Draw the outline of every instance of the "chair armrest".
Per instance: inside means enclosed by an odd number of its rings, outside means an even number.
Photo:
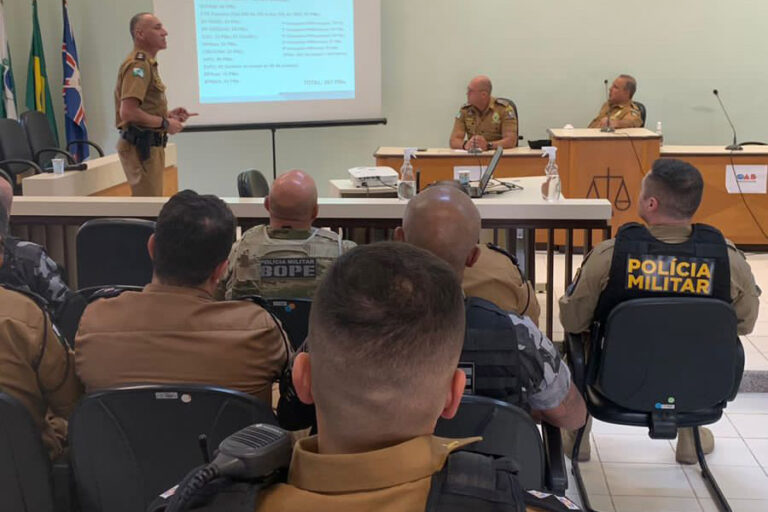
[[[21,164],[26,165],[34,170],[36,174],[40,174],[44,172],[39,165],[35,162],[30,160],[22,159],[8,159],[0,161],[0,167],[1,167],[7,164]]]
[[[86,144],[94,148],[98,153],[100,157],[104,157],[104,152],[100,145],[96,143],[89,140],[73,140],[67,144],[68,151],[72,145],[82,144]]]
[[[545,482],[548,490],[559,496],[564,496],[568,485],[568,478],[566,468],[561,436],[560,429],[544,422],[541,423],[544,450],[545,454]]]
[[[48,148],[43,148],[34,153],[34,160],[38,163],[40,160],[40,155],[43,153],[47,153],[49,152],[64,156],[67,160],[69,164],[75,164],[76,162],[73,156],[68,152],[59,148],[53,147]]]
[[[585,347],[582,333],[566,333],[564,337],[566,356],[572,372],[572,378],[577,387],[582,394],[585,392],[586,362]]]

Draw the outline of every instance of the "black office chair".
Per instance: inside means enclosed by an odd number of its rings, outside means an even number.
[[[55,508],[54,503],[53,484],[49,459],[41,440],[39,428],[35,425],[29,413],[19,401],[7,394],[0,392],[0,509],[15,512],[54,512]]]
[[[255,169],[249,169],[238,174],[237,183],[239,197],[265,197],[269,195],[269,185],[266,179],[262,173]]]
[[[155,221],[127,218],[106,218],[89,220],[80,227],[76,236],[78,283],[78,288],[100,287],[122,285],[144,286],[151,281],[153,270],[152,263],[147,250],[147,240],[155,231]]]
[[[12,119],[0,119],[0,167],[12,178],[11,182],[14,187],[14,194],[21,194],[21,175],[27,173],[38,174],[43,172],[41,168],[35,161],[23,129],[17,121]]]
[[[468,446],[467,450],[488,455],[511,458],[518,462],[520,484],[526,489],[548,490],[558,495],[564,495],[567,485],[567,479],[559,429],[549,426],[543,430],[544,434],[543,442],[538,429],[528,413],[513,405],[490,398],[473,395],[465,395],[455,417],[450,420],[440,419],[435,430],[436,436],[454,438],[482,436],[483,440]]]
[[[718,421],[728,401],[733,400],[737,394],[744,367],[744,351],[737,334],[737,319],[732,307],[723,301],[703,298],[657,298],[629,300],[620,304],[612,310],[604,326],[594,325],[588,361],[585,365],[584,344],[580,335],[566,335],[566,348],[576,384],[584,393],[589,413],[595,418],[605,422],[649,428],[649,437],[656,439],[674,439],[679,427],[693,427],[695,445],[702,475],[721,510],[731,510],[708,467],[702,450],[698,427]],[[578,455],[585,429],[580,429],[572,452],[573,470],[585,510],[591,509],[579,468]]]
[[[25,132],[34,160],[41,168],[46,169],[51,167],[51,159],[56,158],[65,158],[69,164],[77,164],[76,159],[70,151],[74,145],[88,145],[94,148],[101,158],[105,155],[102,148],[94,142],[86,140],[75,140],[68,143],[66,150],[59,148],[56,138],[49,124],[47,116],[43,113],[35,110],[31,110],[20,114],[20,122]]]
[[[177,483],[193,468],[206,462],[224,438],[242,428],[255,423],[278,424],[270,406],[244,393],[213,387],[188,385],[146,385],[97,392],[83,398],[69,421],[69,435],[72,466],[78,491],[81,512],[143,512],[157,496]],[[203,443],[206,453],[203,458]]]
[[[512,100],[508,98],[501,97],[497,97],[497,100],[498,99],[509,102],[513,108],[514,109],[514,113],[517,120],[518,132],[518,140],[523,140],[523,136],[519,134],[520,126],[520,121],[519,116],[518,109],[515,102]]]
[[[287,334],[292,346],[294,350],[298,350],[304,342],[308,333],[309,319],[312,301],[309,299],[262,299],[265,308],[269,310],[279,320]]]
[[[645,127],[646,123],[646,119],[647,115],[646,108],[644,104],[633,100],[633,101],[638,107],[640,109],[642,122],[642,127]]]

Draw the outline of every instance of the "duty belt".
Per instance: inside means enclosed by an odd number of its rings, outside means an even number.
[[[168,137],[166,132],[142,129],[132,125],[129,125],[120,131],[121,138],[125,140],[136,147],[141,161],[145,161],[150,157],[151,147],[164,147],[167,145]]]

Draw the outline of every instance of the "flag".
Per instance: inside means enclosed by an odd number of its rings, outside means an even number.
[[[33,0],[33,27],[32,42],[28,67],[28,71],[26,93],[26,105],[29,110],[36,110],[44,113],[47,117],[58,146],[58,134],[46,72],[45,62],[42,39],[38,19],[37,0]]]
[[[4,118],[17,119],[17,112],[15,94],[15,87],[13,78],[11,58],[5,26],[5,19],[3,2],[0,0],[0,77],[2,80],[2,97],[0,103],[0,118]]]
[[[63,20],[64,26],[62,52],[63,66],[63,87],[65,122],[67,143],[77,140],[87,140],[88,138],[80,77],[79,64],[76,46],[68,15],[67,1],[63,0]],[[89,155],[89,146],[85,144],[78,144],[71,147],[70,150],[78,162],[86,159]]]

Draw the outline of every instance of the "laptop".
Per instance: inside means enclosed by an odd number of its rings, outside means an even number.
[[[503,147],[498,147],[490,163],[483,174],[477,187],[473,186],[469,187],[469,193],[471,198],[482,198],[490,181],[503,153]]]

